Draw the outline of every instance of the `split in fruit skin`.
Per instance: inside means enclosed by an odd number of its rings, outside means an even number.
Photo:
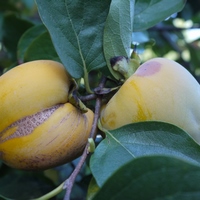
[[[57,166],[73,160],[81,155],[88,141],[93,122],[94,114],[89,108],[87,112],[83,113],[76,107],[69,102],[69,96],[72,80],[62,64],[54,61],[46,60],[39,60],[37,61],[27,62],[12,69],[1,76],[0,81],[1,114],[0,119],[0,157],[6,164],[14,168],[28,170],[43,170]]]

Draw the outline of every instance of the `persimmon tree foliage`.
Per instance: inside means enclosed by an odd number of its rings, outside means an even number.
[[[51,60],[61,62],[74,81],[73,96],[74,103],[81,109],[83,105],[94,111],[94,120],[88,141],[81,156],[63,165],[45,170],[27,171],[12,168],[0,160],[0,199],[14,199],[18,200],[37,199],[89,199],[113,199],[117,200],[126,199],[153,199],[157,198],[184,199],[200,199],[200,149],[199,144],[195,142],[189,134],[175,125],[160,121],[141,122],[128,124],[113,130],[108,130],[101,125],[100,116],[104,106],[121,87],[129,76],[135,72],[139,65],[152,58],[159,57],[168,58],[176,61],[185,67],[199,83],[200,78],[199,67],[200,36],[199,32],[199,1],[178,0],[174,1],[168,0],[69,0],[38,0],[32,1],[28,0],[6,1],[0,0],[0,71],[1,75],[20,64],[37,60]],[[1,142],[2,132],[0,132],[0,146]],[[121,112],[122,117],[128,114]],[[164,108],[164,112],[169,108]]]

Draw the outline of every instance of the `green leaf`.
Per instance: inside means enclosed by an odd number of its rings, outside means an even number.
[[[33,25],[32,23],[23,19],[18,18],[16,15],[12,14],[9,14],[4,16],[2,29],[3,29],[2,37],[2,41],[6,48],[9,52],[13,59],[15,59],[17,55],[16,56],[17,46],[18,42],[23,33]]]
[[[19,9],[16,7],[15,6],[11,1],[5,1],[1,0],[0,3],[0,12],[4,12],[8,11],[19,12]]]
[[[47,178],[40,172],[26,172],[18,170],[12,169],[7,170],[9,171],[5,170],[3,174],[2,172],[0,175],[0,198],[6,199],[23,200],[31,199],[42,196],[43,195],[49,192],[54,189],[55,185]]]
[[[120,79],[123,78],[121,75],[113,70],[110,64],[110,59],[116,56],[121,56],[130,57],[131,39],[134,10],[134,8],[135,0],[129,0],[125,1],[117,0],[112,0],[109,11],[105,26],[104,35],[104,44],[103,42],[104,52],[105,56],[107,65],[109,68],[111,73],[116,79]]]
[[[37,37],[31,45],[30,45],[25,53],[24,58],[25,61],[29,61],[43,59],[47,59],[51,60],[60,61],[59,56],[58,58],[57,52],[56,52],[51,40],[49,33],[46,31]]]
[[[196,143],[183,131],[177,127],[173,125],[161,122],[143,122],[139,123],[131,124],[112,131],[106,131],[106,137],[97,147],[94,153],[91,158],[90,163],[91,170],[96,180],[98,185],[101,186],[108,178],[116,170],[127,162],[138,157],[146,155],[163,155],[174,156],[192,162],[196,163],[200,163],[200,146]]]
[[[189,199],[198,200],[200,196],[200,167],[175,158],[162,156],[150,156],[148,157],[141,157],[134,160],[128,163],[121,168],[111,177],[108,180],[99,191],[93,200],[100,200],[104,199],[109,200],[135,199],[140,200],[163,200],[176,199],[187,200]]]
[[[18,60],[20,60],[22,62],[24,62],[24,55],[27,50],[32,43],[34,43],[34,42],[42,33],[47,32],[47,31],[46,27],[42,24],[38,25],[32,27],[25,32],[20,39],[18,43],[18,48],[17,46],[18,52],[17,50]],[[43,47],[42,44],[41,47]]]
[[[103,43],[103,33],[104,25],[107,15],[110,3],[111,0],[106,0],[102,3],[101,1],[79,0],[56,0],[58,1],[50,0],[36,0],[37,5],[40,16],[43,22],[46,26],[50,33],[53,43],[58,54],[62,62],[69,72],[74,78],[79,78],[84,76],[88,74],[91,70],[98,69],[106,65],[105,60],[103,53],[102,47]]]
[[[138,31],[145,30],[151,27],[164,20],[173,14],[182,10],[186,2],[186,0],[176,0],[172,1],[166,0],[136,0],[135,7],[134,20],[133,27],[133,31]]]
[[[92,178],[89,184],[87,194],[87,198],[85,199],[89,200],[93,200],[92,199],[99,190],[100,189],[96,182],[97,181],[93,178]]]

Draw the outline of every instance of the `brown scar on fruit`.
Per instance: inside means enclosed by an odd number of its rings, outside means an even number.
[[[16,138],[28,135],[32,133],[36,127],[45,122],[61,105],[62,107],[62,104],[60,104],[44,110],[33,115],[25,117],[13,123],[5,129],[4,130],[0,132],[0,143],[2,143],[10,139],[15,138]],[[12,128],[16,128],[16,130],[11,134],[6,134],[7,131]]]
[[[135,73],[135,75],[140,76],[150,76],[155,74],[159,72],[161,68],[161,66],[162,64],[158,62],[154,61],[150,61],[148,62],[143,64],[139,67]]]

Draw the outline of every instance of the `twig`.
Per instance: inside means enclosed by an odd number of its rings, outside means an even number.
[[[78,98],[82,101],[88,101],[93,100],[97,98],[96,94],[90,94],[86,96],[81,96]]]
[[[64,199],[65,200],[70,200],[70,197],[71,193],[75,180],[87,157],[89,153],[88,151],[89,143],[87,143],[87,144],[82,155],[80,160],[78,164],[70,176],[65,182],[63,186],[63,189],[66,189],[66,193]],[[90,134],[90,138],[96,139],[97,126],[98,120],[100,114],[101,100],[101,95],[97,95],[96,99],[95,110],[93,123],[92,128]],[[99,87],[103,88],[105,84],[107,78],[103,77],[99,85]]]
[[[73,172],[68,179],[64,182],[63,189],[66,189],[66,193],[64,199],[65,200],[70,200],[70,196],[72,189],[73,186],[76,178],[86,159],[88,154],[87,151],[88,145],[86,145],[86,146],[80,160],[78,164],[74,170]]]

